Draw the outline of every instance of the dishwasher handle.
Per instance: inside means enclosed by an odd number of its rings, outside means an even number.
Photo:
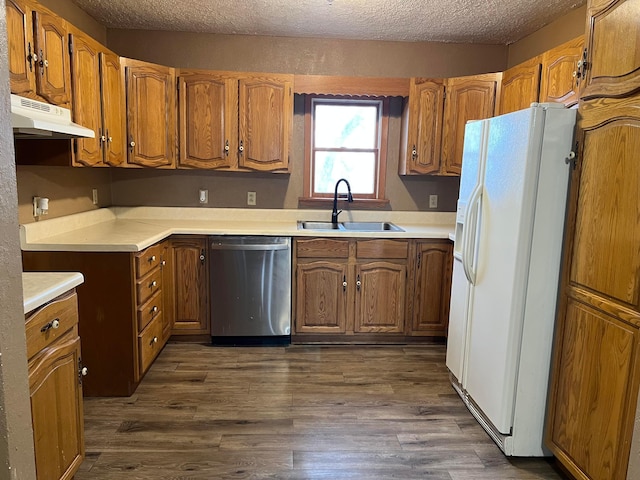
[[[289,243],[275,244],[220,244],[214,243],[210,245],[210,250],[224,250],[247,251],[270,251],[285,250],[289,249]]]

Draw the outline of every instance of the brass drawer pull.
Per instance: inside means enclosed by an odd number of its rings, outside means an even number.
[[[60,325],[59,317],[54,319],[43,326],[40,330],[43,333],[51,329],[58,329]]]

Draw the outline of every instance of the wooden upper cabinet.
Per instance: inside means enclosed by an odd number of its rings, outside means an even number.
[[[288,170],[289,146],[293,113],[293,75],[268,75],[262,76],[256,75],[239,79],[239,124],[238,143],[239,167],[261,171]]]
[[[513,67],[502,73],[501,92],[499,106],[499,114],[503,114],[527,108],[534,102],[538,102],[539,96],[541,65],[539,56],[534,58]]]
[[[580,85],[581,76],[580,63],[582,59],[584,48],[584,35],[545,52],[542,56],[542,66],[539,101],[561,103],[571,106],[578,102],[578,89]]]
[[[61,18],[48,12],[35,9],[33,13],[33,18],[36,52],[38,56],[36,82],[38,95],[42,97],[47,101],[54,104],[69,106],[71,99],[71,86],[68,49],[67,26],[66,22]]]
[[[212,72],[204,72],[181,70],[179,74],[179,127],[180,149],[178,167],[207,168],[230,168],[237,164],[238,80],[227,75],[218,75]]]
[[[442,135],[441,173],[451,175],[461,175],[465,126],[468,120],[478,120],[492,117],[495,111],[496,89],[501,74],[488,74],[468,77],[450,78],[446,80],[446,94],[444,116],[444,127]]]
[[[161,168],[175,168],[175,77],[174,68],[124,58],[120,60],[125,66],[127,119],[128,165]]]
[[[403,114],[403,129],[404,129],[399,170],[400,175],[410,175],[436,173],[440,168],[440,154],[443,117],[445,87],[443,80],[438,80],[418,78],[412,78],[410,86],[409,99]]]
[[[104,135],[102,127],[102,110],[100,94],[100,74],[99,55],[101,46],[91,38],[80,34],[71,34],[70,41],[72,46],[71,65],[73,101],[73,117],[75,122],[94,131],[96,135],[95,138],[84,138],[75,140],[77,147],[74,161],[85,166],[94,166],[103,164],[102,136]]]
[[[640,87],[640,24],[640,0],[592,0],[588,2],[587,17],[587,60],[585,76],[585,86],[580,98],[589,98],[605,96],[610,97],[618,97],[638,91]]]
[[[9,71],[11,88],[11,92],[22,96],[34,95],[36,88],[35,78],[36,66],[36,60],[33,56],[35,49],[33,38],[32,13],[29,3],[23,0],[6,0],[6,15],[8,40]]]
[[[120,70],[119,57],[108,51],[100,44],[84,34],[76,32],[70,35],[71,49],[71,69],[73,100],[73,114],[75,122],[95,131],[95,138],[76,139],[77,145],[73,163],[87,166],[119,166],[125,162],[125,145],[124,130],[125,120],[124,99]]]
[[[100,56],[100,66],[102,109],[102,124],[106,142],[104,146],[104,163],[111,166],[119,166],[124,164],[126,160],[126,129],[125,122],[126,118],[125,99],[121,71],[120,56],[108,51],[101,51]]]

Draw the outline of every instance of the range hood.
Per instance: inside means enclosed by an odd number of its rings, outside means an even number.
[[[11,94],[11,113],[14,138],[40,138],[57,139],[64,138],[68,139],[81,137],[90,138],[95,138],[95,132],[71,121],[71,113],[69,109]]]

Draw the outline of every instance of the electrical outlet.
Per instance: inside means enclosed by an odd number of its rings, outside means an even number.
[[[437,208],[438,206],[438,195],[429,195],[429,208]]]
[[[206,189],[200,189],[199,192],[199,203],[202,204],[207,204],[208,202],[208,190]]]
[[[252,192],[251,191],[247,192],[247,205],[251,205],[255,206],[256,204],[256,192]]]
[[[98,205],[99,201],[98,196],[98,190],[97,188],[93,188],[92,191],[92,201],[93,205]]]

